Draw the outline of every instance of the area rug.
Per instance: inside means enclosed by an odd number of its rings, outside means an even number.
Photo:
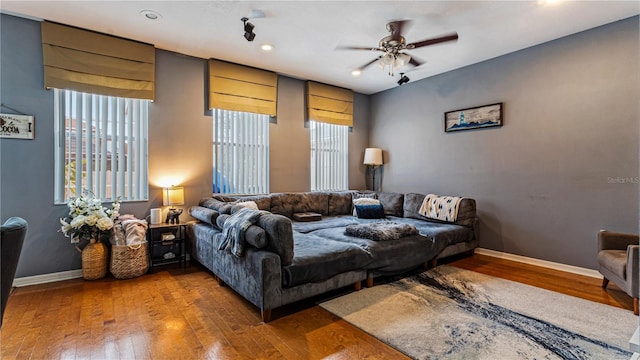
[[[627,343],[638,325],[638,318],[629,311],[466,270],[446,265],[442,265],[429,271],[355,292],[321,303],[320,306],[414,359],[628,359],[632,356]]]

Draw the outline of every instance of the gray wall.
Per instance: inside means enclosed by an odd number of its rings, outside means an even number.
[[[467,67],[415,82],[371,96],[370,145],[385,149],[384,184],[385,191],[432,193],[472,197],[476,199],[480,220],[480,247],[588,268],[596,268],[596,234],[599,229],[638,233],[638,143],[639,55],[638,16]],[[443,112],[497,102],[504,102],[504,127],[444,134]]]
[[[53,205],[53,92],[44,90],[40,26],[38,22],[2,14],[0,18],[0,99],[2,103],[27,114],[35,116],[35,140],[0,139],[0,222],[12,216],[21,216],[29,222],[29,229],[18,267],[16,276],[21,277],[52,273],[80,268],[80,255],[59,231],[59,219],[67,214],[66,205]],[[205,90],[206,60],[158,50],[156,61],[156,99],[149,107],[149,201],[123,203],[121,212],[146,217],[150,208],[161,207],[161,187],[173,184],[185,186],[186,207],[197,203],[200,198],[211,194],[212,182],[212,121],[206,110]],[[304,126],[304,81],[279,76],[278,123],[270,125],[271,137],[271,191],[306,191],[310,190],[309,149],[309,132]],[[364,169],[355,155],[362,152],[368,141],[369,96],[356,94],[354,127],[349,139],[351,157],[350,188],[364,188]],[[12,113],[7,108],[0,111]],[[183,214],[182,220],[189,219]]]
[[[305,81],[280,76],[278,84],[278,97],[277,124],[271,124],[270,131],[270,192],[307,191],[311,188],[310,169],[310,137],[309,128],[305,126]],[[368,141],[369,97],[361,94],[354,94],[354,122],[352,130],[349,134],[349,188],[354,189],[361,189],[365,188],[364,166],[362,164],[363,155]]]

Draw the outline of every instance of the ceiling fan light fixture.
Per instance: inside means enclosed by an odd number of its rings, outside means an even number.
[[[352,76],[356,77],[361,75],[361,70],[357,69],[355,71],[354,69],[351,73]]]
[[[396,61],[396,66],[399,67],[407,65],[411,59],[411,57],[407,54],[403,53],[399,53],[397,56]]]
[[[390,53],[386,53],[382,59],[382,60],[385,65],[392,65],[394,62],[394,56]]]
[[[378,51],[382,53],[379,57],[375,58],[358,68],[357,70],[362,70],[372,65],[376,64],[382,71],[388,67],[388,76],[394,77],[394,70],[410,64],[414,67],[420,67],[424,62],[419,59],[403,52],[404,51],[447,42],[458,41],[458,34],[455,32],[437,37],[424,39],[416,42],[407,43],[406,39],[402,34],[410,20],[399,20],[392,21],[387,24],[387,29],[390,33],[390,35],[383,37],[379,42],[377,47],[355,46],[339,46],[335,49],[350,50],[355,50]],[[408,77],[402,76],[397,85],[402,85],[409,81]]]

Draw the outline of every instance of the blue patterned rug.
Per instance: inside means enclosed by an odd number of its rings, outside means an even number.
[[[628,349],[628,341],[638,325],[638,318],[629,311],[454,267],[443,265],[420,274],[358,291],[321,303],[320,306],[400,351],[415,359],[580,359],[629,359],[632,354]]]

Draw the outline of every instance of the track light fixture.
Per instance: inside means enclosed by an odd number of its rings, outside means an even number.
[[[410,80],[404,73],[400,73],[401,77],[397,82],[400,87],[402,85],[409,82]]]
[[[244,17],[240,19],[242,20],[244,24],[244,32],[245,30],[244,36],[247,41],[253,41],[255,37],[255,32],[254,34],[253,30],[255,26],[251,23],[247,21],[250,20],[246,17]]]

